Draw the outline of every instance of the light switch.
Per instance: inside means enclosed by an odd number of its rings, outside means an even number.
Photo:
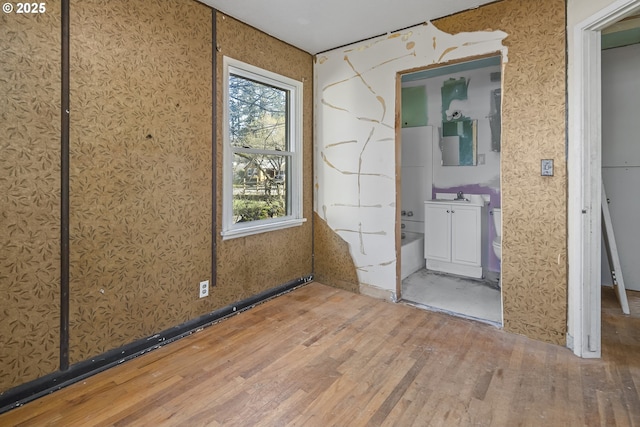
[[[541,175],[544,176],[553,176],[554,172],[553,171],[553,159],[542,159],[541,162]]]

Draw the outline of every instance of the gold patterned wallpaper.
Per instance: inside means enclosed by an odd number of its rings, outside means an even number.
[[[314,213],[314,279],[324,284],[350,291],[356,293],[360,293],[359,284],[356,267],[350,255],[348,244],[344,239],[329,227],[325,220],[320,217],[317,213]]]
[[[501,175],[503,232],[502,283],[504,319],[504,329],[540,340],[562,345],[566,345],[567,303],[567,232],[566,228],[567,196],[567,177],[565,153],[565,60],[565,0],[535,0],[529,1],[505,0],[433,22],[441,30],[452,33],[484,30],[488,28],[505,31],[508,35],[504,42],[508,49],[508,61],[504,66],[503,79]],[[540,159],[554,159],[554,177],[540,177]]]
[[[217,100],[218,119],[217,150],[217,170],[222,170],[222,95],[223,57],[227,56],[303,82],[303,214],[307,221],[302,226],[223,241],[220,236],[221,226],[216,229],[217,249],[217,297],[228,303],[240,300],[273,287],[307,275],[312,272],[312,177],[313,61],[311,55],[278,40],[226,15],[217,13],[217,61],[218,65]],[[218,224],[222,224],[222,178],[219,174],[216,199],[218,203]]]
[[[198,285],[201,280],[211,280],[212,87],[212,10],[196,2],[177,0],[123,2],[76,0],[70,4],[70,98],[71,110],[70,133],[70,363],[75,363],[188,320],[208,311],[215,298],[198,301]]]
[[[312,56],[218,13],[199,2],[180,0],[142,0],[134,2],[112,2],[105,0],[70,0],[70,361],[71,365],[312,273]],[[60,156],[61,38],[60,1],[49,1],[46,14],[21,20],[7,14],[1,15],[0,86],[8,101],[2,106],[0,174],[0,291],[8,297],[0,300],[0,392],[57,371],[60,361]],[[307,220],[304,226],[221,242],[219,218],[212,218],[212,205],[221,213],[222,133],[213,138],[213,50],[218,45],[217,126],[222,129],[222,54],[304,81],[304,213]],[[210,297],[198,298],[198,282],[211,280]],[[213,242],[217,242],[217,260],[212,260]],[[213,38],[214,18],[219,39]],[[211,277],[213,261],[218,277]],[[213,172],[214,149],[218,161]]]
[[[47,11],[41,14],[0,13],[0,92],[3,98],[0,108],[0,391],[55,371],[59,365],[59,341],[60,307],[59,303],[60,253],[60,146],[61,36],[60,1],[51,0],[46,3]]]

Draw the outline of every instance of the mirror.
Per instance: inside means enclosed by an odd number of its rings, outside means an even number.
[[[477,165],[477,120],[458,120],[460,121],[443,122],[442,131],[442,137],[440,143],[440,147],[442,154],[442,166],[473,166]]]

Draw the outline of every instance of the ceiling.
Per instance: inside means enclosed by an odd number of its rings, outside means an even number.
[[[495,1],[493,0],[308,0],[198,0],[218,10],[309,53],[314,54],[415,25]]]

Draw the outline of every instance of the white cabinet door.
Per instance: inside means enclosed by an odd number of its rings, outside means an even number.
[[[425,206],[425,258],[447,262],[451,262],[451,206],[446,204],[426,203]]]
[[[459,205],[451,205],[451,262],[467,265],[477,266],[481,266],[481,215],[479,207]]]

